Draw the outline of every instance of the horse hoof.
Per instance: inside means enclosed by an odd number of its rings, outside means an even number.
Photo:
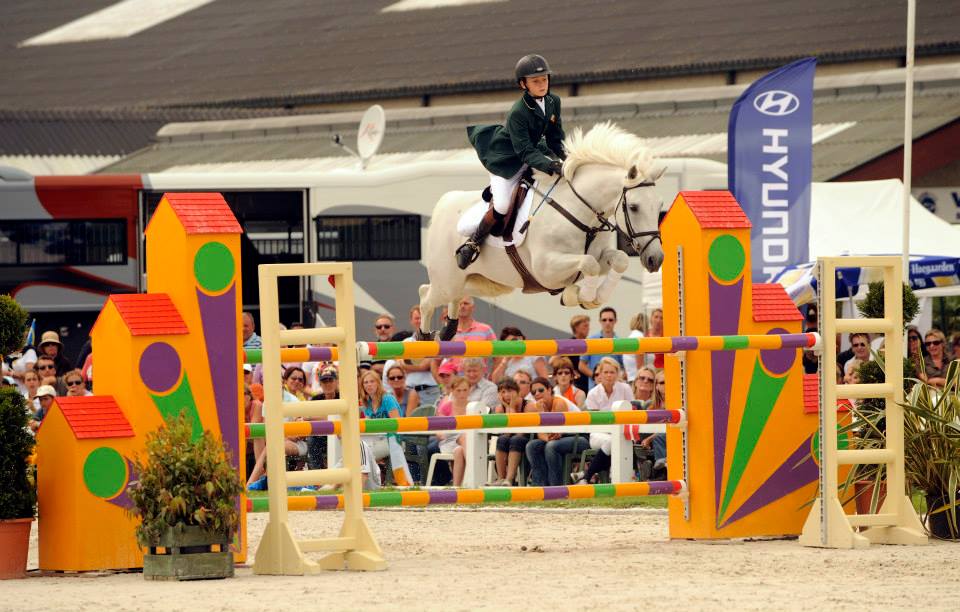
[[[432,341],[435,336],[435,332],[426,332],[426,333],[419,329],[417,329],[414,334],[414,341]]]
[[[450,341],[455,335],[457,331],[458,323],[458,319],[449,319],[443,329],[440,331],[439,338],[442,341]]]

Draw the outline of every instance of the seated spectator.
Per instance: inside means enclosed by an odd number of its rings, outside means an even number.
[[[306,380],[306,373],[300,366],[290,366],[285,369],[282,375],[282,378],[285,390],[296,398],[294,401],[306,401],[307,397],[304,391]]]
[[[664,473],[666,469],[666,433],[656,433],[648,436],[640,442],[640,446],[646,448],[651,448],[653,452],[654,462],[652,472],[656,474]],[[655,391],[653,399],[652,409],[657,410],[661,410],[665,409],[665,372],[661,370],[656,372]]]
[[[67,396],[75,397],[88,396],[93,394],[87,390],[81,373],[79,369],[75,369],[67,372],[63,377],[63,382],[67,389]]]
[[[246,423],[259,423],[263,422],[262,411],[262,404],[254,398],[251,390],[249,384],[244,384],[244,417]],[[265,446],[264,438],[248,438],[245,452],[246,480],[249,481],[261,450]]]
[[[568,357],[573,365],[574,369],[578,375],[574,380],[574,385],[585,393],[589,390],[589,378],[591,371],[585,362],[581,367],[581,360],[580,356],[573,355]],[[573,316],[569,323],[572,335],[571,339],[577,339],[582,340],[588,338],[590,327],[590,321],[588,316],[582,314]]]
[[[518,384],[520,396],[526,400],[531,401],[536,401],[531,392],[531,385],[533,378],[531,373],[526,370],[519,370],[513,374],[513,380]]]
[[[960,360],[960,333],[956,333],[952,336],[951,345],[952,353],[951,360]]]
[[[849,335],[849,341],[851,345],[849,356],[843,360],[844,370],[844,376],[848,375],[851,369],[850,360],[856,359],[863,363],[871,360],[870,343],[871,339],[869,334],[860,332],[854,332]],[[846,352],[837,355],[838,364],[841,362],[841,358]]]
[[[436,369],[434,376],[437,381],[440,388],[441,397],[445,394],[449,394],[449,382],[453,377],[457,375],[457,368],[455,362],[449,361],[436,365],[437,360],[434,360]],[[437,403],[438,407],[441,400],[439,398]]]
[[[474,402],[478,402],[489,407],[492,411],[499,405],[499,401],[497,391],[497,386],[492,382],[484,377],[485,365],[483,359],[477,358],[466,358],[461,361],[461,366],[463,375],[470,385],[469,401]]]
[[[619,381],[621,370],[618,362],[605,356],[598,365],[598,384],[593,387],[587,395],[586,404],[587,410],[602,411],[612,410],[615,402],[622,400],[633,400],[633,393],[629,385]],[[598,451],[591,462],[578,484],[588,484],[598,474],[609,469],[611,464],[611,435],[604,433],[590,433],[590,447]]]
[[[406,387],[406,372],[404,367],[401,362],[393,361],[385,370],[386,377],[388,382],[388,391],[398,402],[400,409],[400,414],[404,416],[409,416],[420,406],[420,399],[416,390]]]
[[[62,376],[67,372],[74,369],[72,364],[63,354],[63,346],[59,339],[59,335],[54,331],[47,331],[42,334],[41,342],[38,346],[38,354],[50,357],[55,363],[57,376]]]
[[[268,486],[266,474],[266,463],[267,453],[264,439],[261,449],[257,453],[256,462],[248,477],[247,486],[248,490],[266,490]],[[286,457],[305,457],[307,453],[307,444],[305,439],[301,437],[284,437],[284,453]],[[298,399],[284,387],[282,391],[282,402],[294,402]],[[261,405],[260,415],[261,423],[264,417],[265,405]],[[299,420],[285,417],[283,421]],[[251,387],[251,397],[255,396]]]
[[[574,404],[577,408],[582,408],[585,402],[586,394],[574,384],[579,375],[575,369],[572,362],[568,357],[562,356],[555,356],[550,361],[550,365],[553,370],[553,380],[555,385],[553,391],[555,395],[563,397]]]
[[[37,391],[37,397],[40,408],[35,415],[35,421],[31,425],[31,429],[35,431],[38,427],[49,411],[56,396],[56,391],[51,385],[41,385]]]
[[[529,438],[529,434],[502,434],[497,437],[495,457],[496,470],[498,479],[495,484],[499,486],[513,486],[520,463]],[[499,413],[521,413],[526,411],[528,403],[519,396],[519,387],[513,379],[504,376],[497,385],[500,404],[495,411]]]
[[[523,370],[544,377],[548,376],[547,366],[543,356],[535,356],[515,355],[517,356],[504,357],[495,359],[493,371],[489,377],[493,380],[498,380],[504,376],[511,377],[518,371]],[[526,339],[523,334],[517,327],[503,327],[500,336],[501,341],[521,341]]]
[[[663,311],[660,307],[652,310],[649,319],[649,327],[645,337],[663,337]],[[646,364],[658,369],[663,369],[664,365],[664,353],[656,353],[652,354],[648,353],[646,356]]]
[[[310,398],[313,400],[328,400],[339,399],[338,372],[334,367],[327,367],[318,374],[318,383],[320,387],[320,392]],[[309,436],[307,440],[307,461],[309,469],[321,469],[327,466],[327,436]]]
[[[859,368],[864,362],[856,358],[848,360],[844,370],[846,370],[843,377],[843,384],[857,384],[859,381]]]
[[[10,366],[10,373],[17,382],[21,392],[27,391],[23,379],[28,372],[35,372],[34,366],[38,358],[36,350],[33,346],[28,344],[21,348],[20,354],[15,354]]]
[[[576,434],[568,435],[556,433],[538,433],[527,445],[525,451],[531,467],[530,481],[536,486],[559,486],[564,484],[563,464],[567,455],[585,449],[587,444],[585,439]],[[567,402],[564,398],[554,395],[550,383],[546,378],[538,377],[532,382],[531,389],[537,401],[527,411],[544,412],[567,412]]]
[[[392,396],[387,394],[381,383],[379,374],[371,370],[362,374],[360,380],[360,397],[362,416],[368,419],[400,418],[400,407],[396,399]],[[386,459],[389,455],[389,449],[386,436],[381,434],[361,436],[368,442],[376,460]]]
[[[634,354],[625,354],[622,356],[626,381],[630,384],[632,384],[636,376],[639,366],[644,365],[646,361],[644,352]],[[629,323],[630,331],[628,338],[643,338],[647,325],[646,316],[642,311],[635,314],[631,319]]]
[[[462,434],[455,432],[448,433],[438,433],[436,437],[436,451],[432,451],[428,446],[428,454],[432,455],[436,452],[453,454],[453,486],[458,487],[462,485],[465,471],[465,440]],[[451,391],[448,405],[449,414],[444,416],[460,416],[466,414],[467,405],[473,400],[469,400],[471,385],[465,377],[455,377],[450,382],[449,386]]]
[[[51,357],[44,355],[40,355],[34,365],[34,368],[40,379],[40,385],[48,384],[55,387],[59,395],[66,395],[66,390],[61,381],[56,377],[56,365]]]
[[[654,396],[656,375],[656,371],[652,367],[643,366],[637,370],[633,385],[634,398],[636,401],[643,402],[641,409],[647,410],[654,400]]]
[[[30,370],[24,373],[22,378],[24,389],[22,394],[27,401],[31,410],[31,414],[35,414],[40,409],[39,401],[37,397],[37,392],[40,386],[40,382],[39,377],[35,371]]]
[[[946,351],[947,347],[945,336],[941,330],[933,328],[925,334],[924,345],[930,356],[924,361],[924,369],[919,378],[932,386],[942,389],[946,382],[946,371],[951,360]]]

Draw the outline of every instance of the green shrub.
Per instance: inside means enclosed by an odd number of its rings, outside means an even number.
[[[142,519],[137,529],[137,536],[141,544],[146,546],[155,545],[160,535],[170,527],[196,525],[231,538],[239,521],[238,498],[243,489],[239,476],[227,457],[223,444],[207,430],[194,442],[192,421],[182,414],[147,436],[145,460],[138,456],[134,463],[135,481],[129,486],[129,494],[135,506],[133,513]]]
[[[26,328],[29,315],[10,295],[0,295],[0,354],[7,355],[19,351],[24,345]]]
[[[0,484],[0,520],[34,517],[36,508],[36,493],[34,483],[31,478],[32,469],[27,462],[33,451],[34,438],[28,431],[29,418],[25,399],[14,387],[0,389]]]
[[[858,311],[866,318],[884,318],[884,306],[883,281],[869,283],[867,294],[864,300],[858,304]],[[903,284],[903,324],[904,328],[915,318],[919,310],[919,302],[909,285]]]

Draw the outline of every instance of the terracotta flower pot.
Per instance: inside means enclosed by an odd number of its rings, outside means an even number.
[[[856,504],[857,514],[871,514],[870,509],[874,486],[874,480],[859,480],[854,483],[854,491],[856,498]],[[880,488],[876,512],[879,512],[883,505],[886,495],[886,481],[880,482]]]
[[[29,539],[33,518],[23,518],[21,519],[0,520],[0,551],[4,551],[0,556],[0,579],[12,579],[25,577],[29,545]]]

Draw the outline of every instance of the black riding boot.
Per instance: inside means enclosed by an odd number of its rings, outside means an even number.
[[[499,213],[491,206],[484,215],[472,236],[462,245],[456,250],[457,263],[460,269],[465,269],[476,260],[480,252],[480,246],[485,238],[489,235],[494,226],[504,220],[505,216]]]

